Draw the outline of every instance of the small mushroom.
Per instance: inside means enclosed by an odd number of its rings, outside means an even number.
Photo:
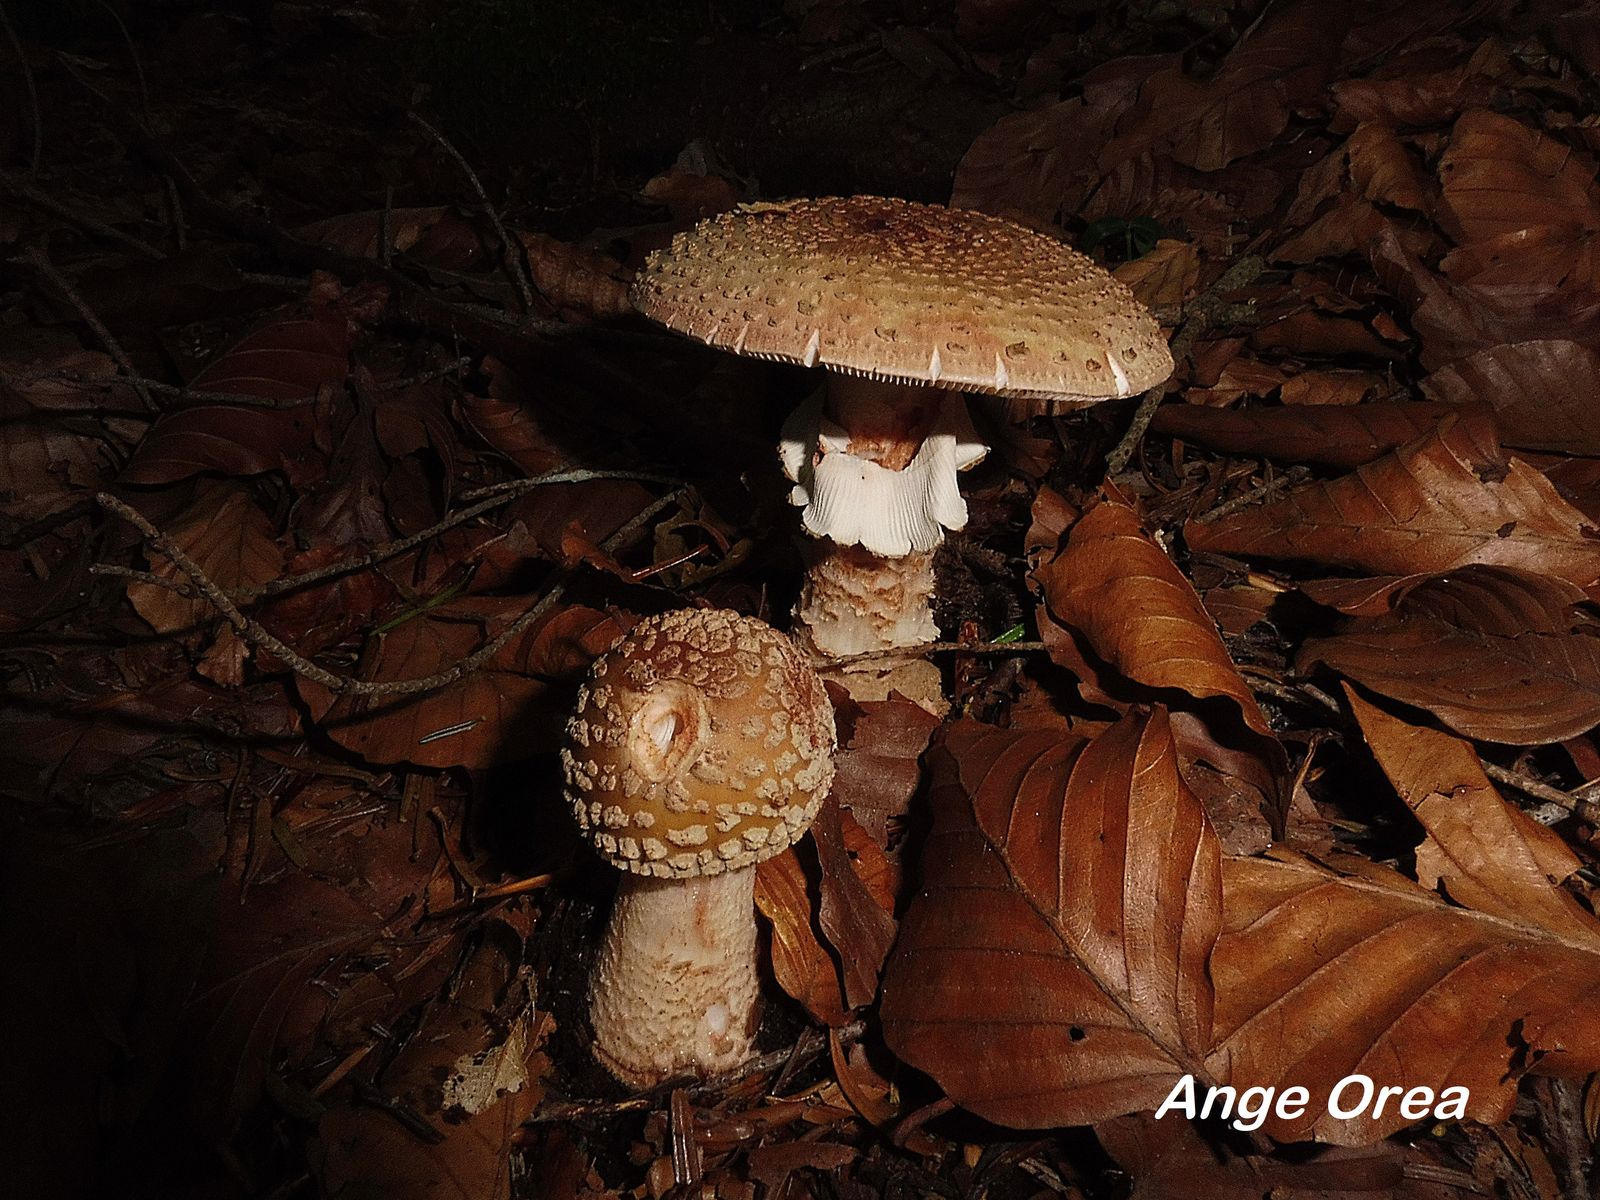
[[[602,856],[625,873],[591,978],[590,1011],[596,1057],[618,1080],[640,1089],[684,1071],[715,1075],[748,1058],[757,1021],[755,864],[784,850],[807,830],[832,783],[835,734],[831,706],[818,674],[790,640],[757,620],[720,610],[683,610],[645,619],[594,663],[568,724],[562,756],[567,796],[582,829]]]
[[[816,539],[808,554],[808,577],[796,612],[798,639],[829,657],[921,645],[938,637],[930,606],[934,588],[933,553],[947,530],[964,528],[968,513],[955,476],[987,453],[969,421],[960,392],[982,392],[1064,406],[1135,394],[1166,380],[1174,364],[1158,325],[1126,287],[1087,258],[1050,236],[987,213],[864,196],[749,205],[702,222],[650,256],[631,289],[634,305],[653,321],[737,354],[830,368],[824,393],[801,407],[785,426],[780,452],[806,532]],[[935,708],[943,706],[938,672],[917,660],[914,682],[902,668],[889,683]],[[883,694],[882,663],[841,677],[858,699]]]

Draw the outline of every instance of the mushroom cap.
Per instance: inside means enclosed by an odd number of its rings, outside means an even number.
[[[808,829],[832,783],[835,736],[832,707],[818,674],[790,640],[758,620],[722,610],[680,610],[644,619],[595,662],[568,723],[562,756],[567,796],[583,831],[612,866],[638,874],[668,877],[707,875],[743,868],[779,853]]]
[[[635,307],[660,324],[736,353],[885,379],[1026,398],[1081,402],[1129,395],[1157,385],[1171,374],[1174,362],[1156,321],[1123,284],[1086,257],[1052,237],[990,214],[879,197],[863,196],[753,204],[703,221],[648,258],[630,290]]]

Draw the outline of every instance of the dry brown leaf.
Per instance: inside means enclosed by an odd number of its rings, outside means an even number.
[[[167,536],[193,559],[212,582],[227,592],[259,586],[277,577],[283,566],[283,553],[275,538],[270,517],[254,502],[246,488],[230,481],[203,484],[183,514],[166,529]],[[215,609],[204,599],[189,599],[172,590],[149,583],[132,582],[126,592],[136,611],[159,633],[187,630],[219,617]],[[167,559],[151,550],[151,572],[158,577],[187,582],[187,577]]]
[[[867,701],[859,702],[843,696],[836,700],[836,713],[840,726],[840,748],[835,757],[833,794],[881,847],[889,844],[889,825],[905,815],[922,780],[920,758],[940,721],[920,705],[904,700]]]
[[[1494,567],[1469,566],[1446,575],[1417,581],[1400,591],[1391,614],[1355,622],[1334,637],[1308,640],[1298,660],[1304,665],[1320,662],[1388,697],[1427,710],[1452,729],[1475,739],[1522,745],[1559,742],[1580,735],[1600,723],[1600,626],[1581,589],[1561,580]]]
[[[1554,241],[1530,234],[1541,256],[1540,275],[1531,283],[1520,270],[1512,281],[1488,279],[1457,282],[1438,276],[1424,266],[1402,232],[1386,221],[1366,247],[1375,272],[1389,290],[1401,298],[1409,312],[1410,321],[1421,340],[1421,362],[1431,369],[1497,344],[1546,339],[1600,344],[1600,296],[1594,288],[1566,286],[1572,249],[1557,236]]]
[[[1307,370],[1286,379],[1280,390],[1280,398],[1283,404],[1290,406],[1351,406],[1368,401],[1389,389],[1391,381],[1377,372],[1350,370]]]
[[[815,905],[805,869],[794,848],[758,863],[755,887],[756,906],[771,925],[770,957],[774,976],[780,988],[804,1008],[815,1020],[830,1027],[840,1027],[850,1019],[837,960],[830,954],[819,931],[814,926]]]
[[[1460,409],[1443,403],[1378,402],[1349,406],[1321,405],[1233,409],[1219,412],[1192,406],[1168,405],[1158,409],[1150,430],[1231,454],[1353,468],[1372,461],[1434,429],[1441,420]]]
[[[1063,657],[1065,631],[1049,629],[1056,621],[1081,635],[1091,651],[1127,678],[1148,688],[1179,690],[1198,699],[1220,697],[1231,701],[1248,729],[1275,745],[1271,731],[1252,693],[1238,673],[1209,615],[1181,571],[1144,531],[1132,507],[1107,499],[1089,511],[1071,530],[1064,547],[1037,567],[1032,577],[1042,591],[1041,633],[1054,644],[1051,656],[1071,669],[1081,663],[1075,653]]]
[[[1600,579],[1600,540],[1589,520],[1560,497],[1548,480],[1516,458],[1503,471],[1473,465],[1474,452],[1460,418],[1450,417],[1437,430],[1336,480],[1310,482],[1277,501],[1205,523],[1189,522],[1184,531],[1191,548],[1224,553],[1310,561],[1375,574],[1442,572],[1471,563],[1484,563],[1555,575],[1586,589]]]
[[[1528,1072],[1580,1077],[1600,1067],[1600,1011],[1591,1000],[1600,983],[1600,924],[1582,934],[1546,928],[1535,915],[1508,917],[1456,908],[1402,877],[1365,868],[1361,877],[1341,875],[1281,850],[1273,858],[1231,859],[1222,864],[1226,919],[1209,965],[1216,988],[1216,1047],[1209,1061],[1237,1087],[1298,1085],[1309,1090],[1313,1102],[1300,1117],[1269,1116],[1262,1129],[1279,1141],[1313,1138],[1352,1146],[1378,1140],[1426,1115],[1401,1113],[1400,1093],[1424,1086],[1439,1098],[1446,1088],[1466,1088],[1465,1116],[1491,1124],[1509,1116],[1519,1076]],[[1326,1108],[1338,1082],[1359,1074],[1378,1088],[1395,1088],[1383,1109],[1336,1119]],[[1419,810],[1446,857],[1465,851],[1452,827]],[[1424,790],[1446,796],[1461,781],[1441,771]],[[1360,1085],[1341,1098],[1349,1106]]]
[[[1460,1200],[1461,1192],[1456,1187],[1407,1176],[1407,1165],[1425,1169],[1429,1164],[1424,1151],[1392,1142],[1362,1148],[1328,1147],[1311,1156],[1285,1161],[1264,1155],[1244,1156],[1207,1138],[1194,1123],[1170,1115],[1158,1121],[1147,1115],[1133,1115],[1098,1124],[1094,1132],[1106,1150],[1133,1179],[1129,1200],[1275,1200],[1353,1200],[1364,1195],[1388,1200]]]
[[[757,868],[756,903],[771,924],[773,971],[781,987],[820,1022],[836,1028],[850,1019],[850,1009],[872,1002],[882,965],[893,940],[897,877],[878,846],[831,795],[811,828],[815,858],[807,851],[785,853],[763,861]]]
[[[1589,347],[1567,340],[1537,340],[1494,346],[1440,368],[1421,382],[1421,391],[1431,399],[1457,405],[1486,404],[1495,410],[1504,443],[1513,447],[1587,456],[1600,455],[1600,354]]]
[[[1408,70],[1403,58],[1386,64],[1390,77],[1345,79],[1331,84],[1330,90],[1341,121],[1350,129],[1366,122],[1397,126],[1426,126],[1445,121],[1470,108],[1486,106],[1503,91],[1502,79],[1512,72],[1506,52],[1493,42],[1484,42],[1468,62],[1432,71]]]
[[[1432,204],[1428,186],[1420,167],[1391,126],[1381,123],[1363,123],[1351,134],[1345,146],[1351,180],[1364,198],[1370,201],[1426,213],[1431,211]]]
[[[1297,0],[1271,11],[1230,51],[1214,75],[1202,82],[1186,77],[1176,65],[1152,75],[1140,90],[1138,106],[1099,155],[1105,170],[1152,147],[1164,147],[1176,162],[1203,172],[1218,171],[1242,157],[1268,147],[1287,125],[1291,106],[1319,92],[1349,20],[1344,11],[1312,0]]]
[[[321,727],[336,742],[372,762],[479,768],[523,758],[554,745],[571,694],[554,680],[572,679],[625,631],[612,616],[575,605],[545,618],[511,642],[491,661],[455,683],[432,692],[391,697],[336,696],[301,676],[295,682]],[[359,678],[371,681],[420,678],[442,671],[465,658],[517,616],[528,600],[464,596],[408,619],[371,641]]]
[[[1555,228],[1574,234],[1600,230],[1600,193],[1596,193],[1594,166],[1567,146],[1509,116],[1477,108],[1464,114],[1454,125],[1450,147],[1438,165],[1442,187],[1439,220],[1446,232],[1458,243],[1464,244],[1540,228]]]
[[[322,474],[307,463],[315,458],[313,438],[314,420],[309,402],[279,408],[205,402],[164,414],[148,431],[121,474],[124,483],[166,484],[206,471],[241,477],[282,468],[295,480]],[[310,315],[281,317],[262,326],[224,352],[189,382],[196,391],[245,395],[278,402],[311,401],[324,388],[342,386],[350,373],[350,354],[355,342],[351,322],[375,315],[373,296],[358,289],[347,296],[315,297]]]
[[[1194,244],[1175,239],[1162,238],[1145,255],[1115,267],[1113,274],[1131,289],[1138,300],[1147,307],[1175,310],[1193,296],[1199,286],[1200,262],[1198,251]]]
[[[876,996],[880,973],[895,937],[893,877],[881,848],[830,796],[810,828],[821,870],[817,923],[838,957],[846,1002],[853,1009],[869,1004]]]
[[[1507,920],[1535,922],[1551,933],[1579,943],[1594,940],[1600,928],[1594,917],[1560,885],[1583,865],[1559,835],[1504,801],[1492,785],[1471,745],[1446,733],[1411,725],[1368,703],[1346,685],[1345,694],[1375,757],[1402,799],[1429,831],[1417,853],[1417,876],[1423,887],[1440,887],[1453,902]]]
[[[1050,732],[1015,733],[964,720],[950,727],[939,751],[932,831],[924,853],[924,889],[908,913],[885,977],[881,1010],[887,1042],[899,1057],[934,1077],[954,1101],[989,1120],[1026,1129],[1086,1123],[1154,1106],[1195,1063],[1210,1038],[1212,992],[1204,965],[1219,917],[1218,846],[1198,803],[1182,782],[1165,714],[1130,715],[1091,743]]]

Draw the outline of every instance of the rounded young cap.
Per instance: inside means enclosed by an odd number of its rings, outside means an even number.
[[[601,854],[620,870],[665,877],[708,875],[749,866],[781,851],[807,829],[832,783],[835,737],[832,708],[818,674],[789,639],[757,620],[720,610],[680,610],[645,619],[595,662],[569,723],[562,756],[567,794],[579,823]]]
[[[644,314],[674,330],[738,353],[885,379],[1026,398],[1084,401],[1124,396],[1156,386],[1170,375],[1174,364],[1157,322],[1120,281],[1053,237],[981,212],[866,196],[750,205],[702,222],[650,256],[631,288],[634,305]]]

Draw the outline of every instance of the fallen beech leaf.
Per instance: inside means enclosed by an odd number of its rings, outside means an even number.
[[[1419,166],[1391,126],[1385,123],[1363,123],[1351,134],[1345,146],[1351,180],[1365,199],[1425,213],[1429,212],[1432,206],[1427,183]]]
[[[1309,0],[1298,0],[1270,12],[1230,51],[1214,74],[1204,81],[1190,79],[1176,65],[1152,75],[1141,89],[1133,119],[1119,126],[1118,136],[1101,151],[1100,162],[1106,169],[1152,146],[1163,146],[1178,163],[1202,171],[1218,171],[1237,159],[1268,147],[1288,124],[1291,105],[1320,90],[1349,21],[1344,11]]]
[[[1122,675],[1151,689],[1177,689],[1196,698],[1222,697],[1232,702],[1247,728],[1276,745],[1272,732],[1253,695],[1234,666],[1211,618],[1182,572],[1142,529],[1136,512],[1125,504],[1106,499],[1089,511],[1069,532],[1064,548],[1036,568],[1032,577],[1041,590],[1044,612],[1039,623],[1046,641],[1061,646],[1061,631],[1046,628],[1056,621],[1081,634],[1094,654],[1113,665]],[[1052,657],[1072,669],[1076,657],[1064,661],[1052,648]]]
[[[198,564],[210,580],[226,592],[258,586],[276,578],[283,566],[283,553],[275,538],[271,521],[241,485],[217,482],[200,486],[188,508],[163,532]],[[129,601],[156,632],[167,633],[189,629],[221,617],[207,600],[187,598],[165,587],[134,581],[126,588]],[[165,557],[151,549],[151,572],[158,577],[188,583],[187,577]]]
[[[1552,933],[1580,943],[1593,940],[1600,928],[1594,917],[1560,885],[1583,865],[1560,837],[1499,797],[1469,742],[1439,731],[1411,725],[1368,703],[1346,685],[1345,693],[1369,746],[1396,791],[1429,831],[1417,854],[1417,876],[1423,887],[1440,886],[1454,902],[1489,915],[1536,922]]]
[[[1409,312],[1411,326],[1421,338],[1421,362],[1431,369],[1497,344],[1540,339],[1567,339],[1586,344],[1600,343],[1600,296],[1593,287],[1565,287],[1571,248],[1544,240],[1539,247],[1542,277],[1530,281],[1519,271],[1515,280],[1454,281],[1438,276],[1423,265],[1398,228],[1386,221],[1365,246],[1374,270],[1386,286],[1402,299]]]
[[[350,328],[351,306],[360,304],[359,293],[352,293],[351,305],[339,303],[317,306],[311,315],[280,318],[254,331],[226,351],[189,382],[194,390],[238,394],[283,402],[304,401],[281,409],[207,401],[163,415],[148,431],[121,474],[122,481],[135,484],[167,484],[205,471],[243,477],[285,467],[295,479],[306,472],[302,460],[314,455],[311,401],[323,387],[341,386],[347,378],[354,339]]]
[[[1460,409],[1446,403],[1377,402],[1346,407],[1322,405],[1234,409],[1221,411],[1171,404],[1158,409],[1150,430],[1231,454],[1270,457],[1281,461],[1315,463],[1351,469],[1370,462],[1434,429],[1441,420]]]
[[[389,697],[335,696],[319,685],[297,675],[296,684],[324,732],[341,745],[375,763],[409,762],[422,766],[488,766],[525,757],[554,745],[570,694],[554,680],[573,678],[624,631],[614,617],[575,605],[548,616],[508,644],[493,659],[459,681],[432,692]],[[461,597],[406,620],[372,640],[359,677],[371,681],[419,678],[435,674],[463,660],[519,614],[527,599]]]
[[[1348,1145],[1371,1143],[1415,1121],[1399,1112],[1397,1090],[1382,1111],[1335,1119],[1326,1109],[1334,1085],[1353,1074],[1367,1076],[1376,1088],[1467,1088],[1465,1115],[1488,1124],[1504,1120],[1511,1111],[1518,1079],[1527,1072],[1581,1077],[1600,1067],[1600,1011],[1590,1001],[1600,982],[1600,925],[1586,916],[1586,932],[1544,926],[1532,895],[1526,915],[1492,915],[1455,907],[1402,877],[1367,869],[1360,878],[1341,875],[1279,850],[1273,858],[1231,859],[1223,862],[1224,924],[1209,966],[1216,990],[1216,1047],[1208,1061],[1236,1087],[1297,1085],[1309,1089],[1313,1102],[1300,1118],[1269,1117],[1262,1130],[1279,1141],[1312,1138]],[[1417,814],[1449,857],[1468,851],[1455,829],[1419,808]],[[1441,773],[1436,790],[1446,797],[1457,783]]]
[[[1509,116],[1478,108],[1463,114],[1452,129],[1450,146],[1438,164],[1442,190],[1439,219],[1447,234],[1461,244],[1542,227],[1558,228],[1575,234],[1600,229],[1600,194],[1596,191],[1593,165],[1567,145],[1549,137]]]
[[[876,994],[881,966],[894,940],[895,875],[879,847],[831,795],[811,828],[815,859],[807,852],[780,854],[757,865],[756,904],[771,924],[773,970],[781,987],[822,1023],[836,1027],[849,1020],[849,1010],[870,1003]]]
[[[770,955],[774,976],[780,988],[804,1008],[815,1020],[830,1027],[838,1027],[850,1020],[838,964],[826,948],[820,933],[813,926],[814,906],[805,868],[793,848],[758,863],[755,887],[756,906],[771,925]]]
[[[1493,346],[1438,369],[1420,383],[1421,391],[1431,399],[1455,405],[1486,404],[1495,410],[1506,446],[1588,456],[1600,455],[1600,354],[1589,347],[1565,340],[1540,340]]]
[[[1191,548],[1225,553],[1305,560],[1376,574],[1440,572],[1473,563],[1499,565],[1558,576],[1585,588],[1600,580],[1600,541],[1588,519],[1561,498],[1547,479],[1514,457],[1503,473],[1474,467],[1461,420],[1449,417],[1439,429],[1336,480],[1306,484],[1277,501],[1207,523],[1189,522],[1184,531]]]
[[[1194,244],[1180,240],[1163,238],[1146,254],[1117,266],[1112,274],[1131,289],[1138,300],[1147,307],[1177,309],[1193,296],[1198,287],[1200,268],[1199,254]]]
[[[880,1009],[887,1041],[898,1057],[933,1076],[955,1101],[988,1120],[1023,1128],[1086,1123],[1157,1105],[1182,1075],[1193,1071],[1210,1040],[1212,992],[1205,964],[1219,919],[1218,845],[1195,798],[1182,783],[1164,713],[1131,714],[1091,743],[1053,733],[999,731],[965,719],[949,727],[937,754],[933,828],[924,853],[924,889],[910,908],[886,974]]]
[[[881,848],[831,799],[824,805],[810,828],[821,868],[818,924],[839,958],[847,1004],[854,1009],[870,1003],[876,996],[881,969],[895,938],[894,901],[889,871]],[[863,866],[880,888],[874,892],[859,872]]]
[[[1206,1138],[1193,1122],[1171,1116],[1158,1120],[1141,1113],[1097,1124],[1094,1132],[1105,1149],[1133,1179],[1129,1200],[1182,1200],[1202,1196],[1209,1200],[1260,1200],[1281,1197],[1297,1200],[1351,1200],[1358,1196],[1376,1196],[1386,1200],[1458,1200],[1461,1192],[1452,1186],[1406,1175],[1407,1165],[1425,1168],[1429,1162],[1420,1149],[1387,1141],[1368,1148],[1326,1147],[1311,1156],[1282,1161],[1264,1155],[1244,1156]]]
[[[1355,622],[1334,637],[1308,640],[1299,658],[1302,665],[1321,662],[1383,695],[1431,712],[1450,728],[1476,739],[1522,745],[1554,743],[1580,735],[1600,723],[1600,626],[1581,589],[1561,580],[1496,567],[1468,566],[1452,573],[1411,583],[1394,602],[1393,614]]]
[[[1468,108],[1489,105],[1504,89],[1500,80],[1511,73],[1506,53],[1491,40],[1481,45],[1468,62],[1429,72],[1406,71],[1403,60],[1387,64],[1390,77],[1345,79],[1332,84],[1329,89],[1341,118],[1351,127],[1363,122],[1379,123],[1397,127],[1433,125],[1445,121]]]
[[[940,721],[919,704],[903,700],[855,701],[846,696],[835,704],[840,726],[840,747],[835,757],[835,777],[832,793],[881,847],[890,844],[889,823],[904,817],[923,778],[920,759]]]

